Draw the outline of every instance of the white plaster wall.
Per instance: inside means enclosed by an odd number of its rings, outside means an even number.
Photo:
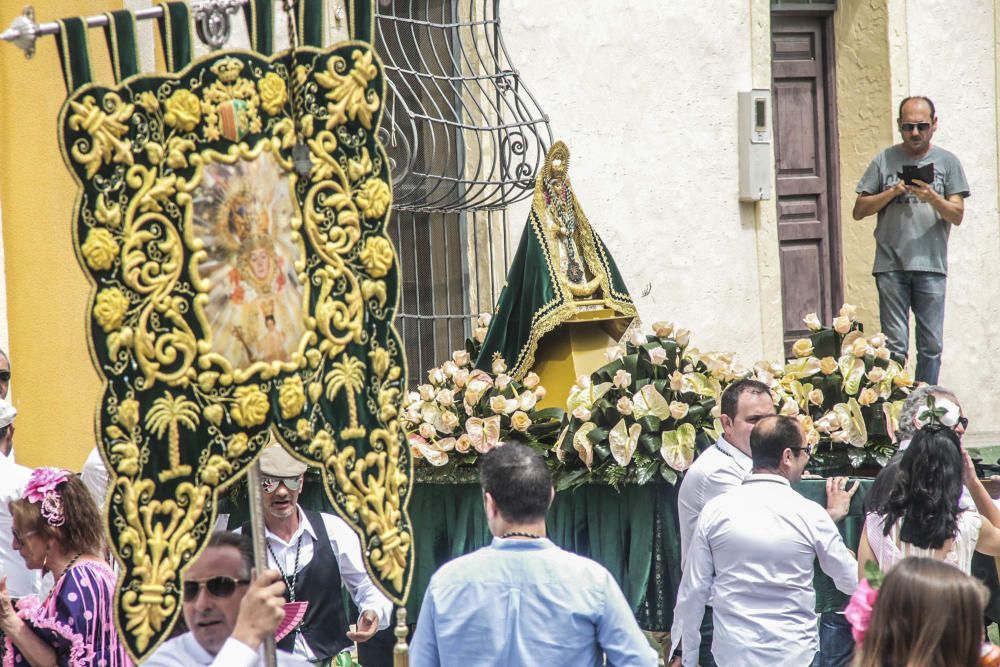
[[[933,142],[955,153],[961,159],[972,191],[961,227],[952,230],[949,247],[949,271],[945,326],[945,345],[940,383],[955,389],[971,422],[970,436],[972,440],[996,445],[1000,430],[1000,413],[996,410],[993,390],[1000,370],[1000,234],[998,227],[997,92],[996,10],[993,0],[924,0],[906,5],[908,78],[909,94],[925,94],[934,100],[940,122]]]
[[[700,349],[735,349],[747,363],[780,349],[780,341],[763,340],[759,278],[753,205],[738,202],[737,93],[752,85],[749,4],[721,0],[699,3],[628,0],[612,3],[595,0],[506,0],[500,5],[502,31],[513,64],[550,118],[554,136],[565,141],[573,154],[569,173],[586,214],[611,251],[647,324],[663,318],[694,330],[693,341]],[[527,202],[511,208],[510,222],[518,229],[527,216]]]

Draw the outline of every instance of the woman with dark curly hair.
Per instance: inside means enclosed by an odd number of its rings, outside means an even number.
[[[988,590],[980,581],[940,562],[926,558],[905,558],[886,576],[872,610],[872,616],[855,658],[854,667],[979,667],[984,639],[982,619],[984,609],[989,597]]]
[[[21,499],[9,503],[13,521],[13,545],[29,568],[52,573],[55,583],[49,595],[41,602],[32,597],[19,600],[16,612],[7,593],[5,577],[0,577],[0,628],[6,636],[6,653],[4,667],[26,665],[58,665],[62,667],[131,667],[132,663],[118,637],[113,618],[115,576],[103,557],[103,527],[97,508],[89,492],[80,480],[69,471],[53,468],[38,468],[31,474]]]
[[[899,471],[888,497],[882,505],[867,516],[859,550],[859,568],[863,575],[866,561],[875,560],[883,571],[888,571],[899,561],[908,556],[929,557],[952,565],[966,573],[970,573],[973,551],[1000,557],[1000,530],[994,527],[994,522],[1000,522],[1000,513],[977,477],[968,455],[962,450],[960,438],[949,428],[938,424],[923,426],[915,435],[899,464]],[[982,514],[972,511],[962,511],[959,505],[964,480]]]

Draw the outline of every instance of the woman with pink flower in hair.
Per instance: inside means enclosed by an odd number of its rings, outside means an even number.
[[[859,644],[853,667],[979,667],[984,664],[995,664],[984,659],[990,647],[984,645],[983,611],[989,597],[987,589],[981,582],[952,566],[931,558],[909,557],[901,560],[886,576],[880,588],[871,591],[869,602],[873,602],[863,625],[854,623],[855,637]]]
[[[19,600],[16,611],[7,593],[5,577],[0,576],[0,628],[6,636],[5,667],[58,665],[62,667],[130,667],[132,663],[118,637],[113,618],[115,576],[103,557],[103,527],[98,510],[89,492],[80,480],[68,471],[54,468],[38,468],[32,474],[25,488],[23,497],[9,504],[13,520],[13,545],[29,568],[52,573],[55,583],[49,595],[40,601],[32,597]]]

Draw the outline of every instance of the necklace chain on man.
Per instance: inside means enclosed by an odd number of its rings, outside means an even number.
[[[300,553],[304,532],[300,534],[296,544],[295,559],[292,577],[289,578],[276,555],[269,541],[268,544],[268,549],[290,593],[290,602],[296,602],[295,585],[299,571],[299,561]]]
[[[514,531],[510,531],[505,533],[501,536],[501,539],[505,539],[513,537],[522,537],[532,539],[542,539],[542,536],[540,535],[524,532]]]

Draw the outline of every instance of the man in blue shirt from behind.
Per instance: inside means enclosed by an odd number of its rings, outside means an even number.
[[[644,637],[618,584],[604,567],[590,559],[562,550],[545,537],[545,516],[554,496],[551,476],[542,457],[528,446],[512,443],[494,449],[481,459],[479,468],[487,520],[494,539],[490,545],[444,564],[434,575],[425,595],[410,652],[410,664],[414,667],[438,666],[476,666],[561,665],[589,667],[612,666],[656,666],[658,657]]]

